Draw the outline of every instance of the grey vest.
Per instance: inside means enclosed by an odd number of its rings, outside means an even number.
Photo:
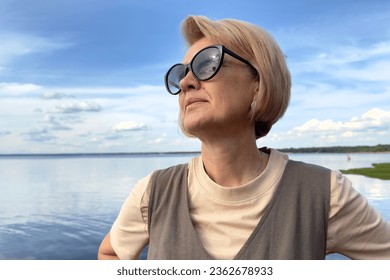
[[[329,206],[330,196],[330,170],[317,166],[289,160],[279,184],[262,218],[248,239],[234,259],[280,259],[284,260],[295,259],[325,259]],[[151,191],[149,207],[149,246],[148,259],[180,260],[198,259],[203,260],[212,259],[201,243],[192,223],[189,212],[187,191],[188,187],[188,167],[186,163],[155,172],[151,180]]]

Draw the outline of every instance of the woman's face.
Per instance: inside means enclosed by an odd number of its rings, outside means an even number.
[[[197,137],[202,140],[208,137],[219,136],[239,135],[243,129],[250,129],[254,134],[253,123],[249,116],[250,105],[254,97],[255,80],[248,66],[227,54],[225,54],[223,63],[218,73],[212,79],[205,81],[198,81],[190,71],[180,82],[181,92],[179,98],[182,122],[184,127],[188,133]],[[183,63],[188,64],[197,52],[206,47],[217,43],[206,38],[202,38],[191,46],[184,58]]]

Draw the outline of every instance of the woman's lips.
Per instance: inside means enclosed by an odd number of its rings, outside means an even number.
[[[190,98],[186,100],[185,103],[185,108],[186,108],[191,105],[201,103],[207,102],[207,100],[199,98]]]

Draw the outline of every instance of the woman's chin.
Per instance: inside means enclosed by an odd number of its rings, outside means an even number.
[[[193,136],[197,137],[199,133],[200,132],[205,130],[206,128],[207,130],[207,126],[204,125],[204,123],[198,121],[190,120],[192,121],[186,120],[185,120],[183,124],[184,124],[184,127],[187,133]]]

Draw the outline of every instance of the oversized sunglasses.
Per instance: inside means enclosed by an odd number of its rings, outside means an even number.
[[[172,66],[167,72],[165,76],[165,85],[168,92],[173,95],[179,94],[181,91],[180,85],[180,81],[185,77],[190,70],[196,79],[200,81],[205,81],[210,79],[214,77],[218,72],[223,62],[224,54],[226,53],[235,58],[248,65],[254,73],[258,74],[257,70],[250,62],[238,55],[228,49],[222,45],[212,45],[214,46],[209,46],[199,51],[193,58],[189,64],[185,64],[179,63]]]

